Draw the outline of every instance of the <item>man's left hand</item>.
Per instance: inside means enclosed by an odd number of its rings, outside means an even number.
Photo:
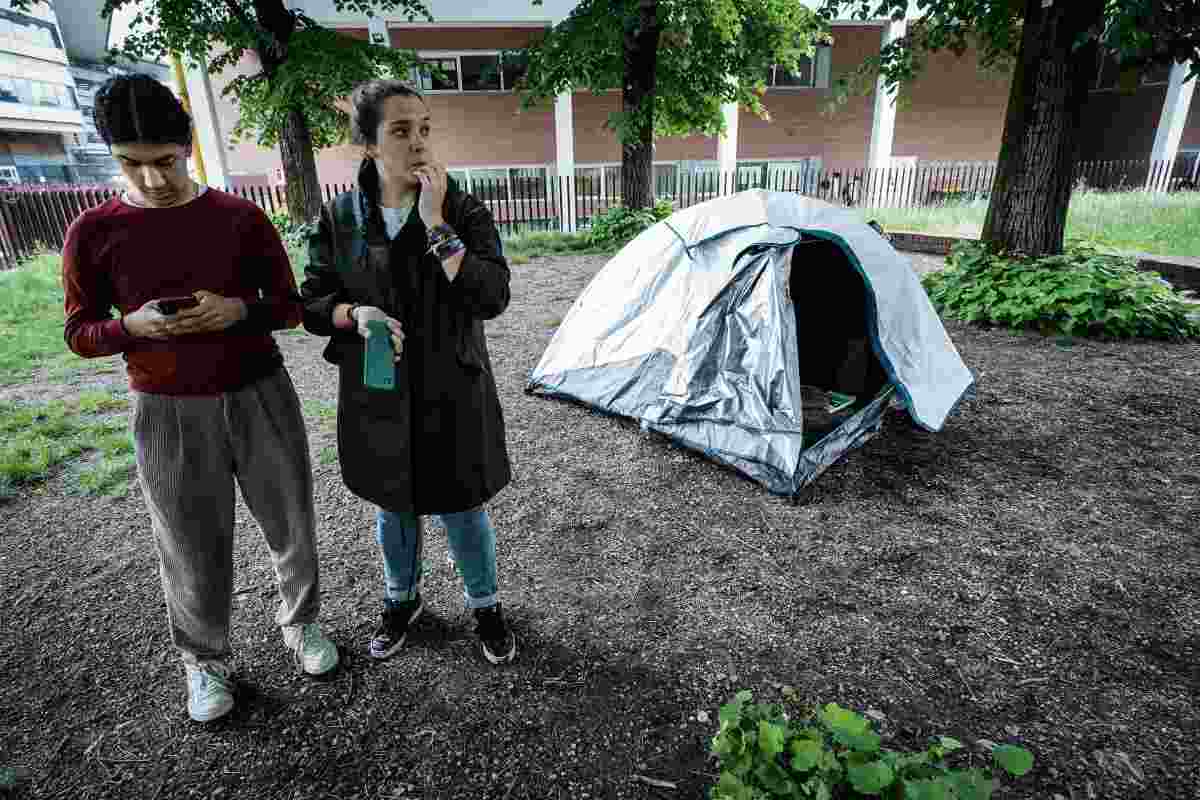
[[[200,303],[195,307],[181,310],[175,315],[168,317],[168,329],[170,334],[174,336],[222,331],[245,319],[248,314],[247,304],[242,299],[226,297],[204,290],[193,293]]]
[[[448,185],[446,169],[441,163],[429,163],[413,169],[413,175],[420,181],[421,190],[418,206],[418,211],[422,220],[428,229],[444,222],[442,212]]]

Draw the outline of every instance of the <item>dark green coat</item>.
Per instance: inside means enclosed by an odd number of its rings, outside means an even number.
[[[442,213],[468,247],[459,272],[451,284],[437,258],[427,253],[426,231],[415,206],[400,234],[388,243],[378,212],[373,214],[358,190],[338,195],[324,207],[316,232],[309,238],[309,261],[300,291],[305,301],[304,326],[311,334],[331,337],[322,356],[339,367],[338,450],[343,479],[352,493],[388,510],[425,514],[463,511],[483,504],[512,479],[503,418],[485,338],[484,321],[502,314],[510,300],[510,275],[497,230],[489,210],[451,180]],[[396,364],[396,391],[366,389],[362,377],[364,341],[354,330],[334,329],[331,318],[333,306],[345,302],[376,306],[401,322],[406,335],[402,360]]]

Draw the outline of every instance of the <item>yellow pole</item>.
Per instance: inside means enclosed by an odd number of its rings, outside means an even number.
[[[177,88],[185,111],[192,117],[190,104],[182,62],[178,53],[172,53],[171,56]],[[193,117],[192,128],[192,140],[193,158],[198,176],[201,184],[207,184],[207,177],[202,153],[199,142]]]

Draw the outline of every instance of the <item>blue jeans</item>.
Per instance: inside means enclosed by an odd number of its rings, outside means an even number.
[[[447,532],[449,552],[463,575],[465,606],[472,609],[491,607],[497,603],[495,531],[485,510],[474,509],[463,512],[436,515]],[[415,598],[419,590],[423,544],[421,521],[411,513],[398,513],[379,509],[377,516],[377,538],[383,553],[386,603],[401,603]]]

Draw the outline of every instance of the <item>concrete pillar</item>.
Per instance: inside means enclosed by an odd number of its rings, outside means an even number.
[[[381,17],[376,15],[369,18],[368,23],[369,35],[371,43],[382,46],[391,47],[390,37],[387,28],[385,20]]]
[[[571,233],[576,231],[575,166],[573,108],[572,91],[566,91],[557,96],[555,104],[555,132],[557,180],[561,195],[561,205],[560,226],[563,233]]]
[[[225,137],[222,131],[210,78],[205,63],[198,68],[185,67],[185,79],[195,127],[204,163],[208,185],[220,189],[225,189],[229,183],[229,173]]]
[[[723,103],[721,108],[726,130],[725,134],[718,138],[718,170],[720,178],[719,186],[721,191],[727,188],[731,192],[736,191],[737,183],[736,176],[737,164],[739,108],[737,102]]]
[[[1163,191],[1169,187],[1169,180],[1178,152],[1180,140],[1187,120],[1197,80],[1185,80],[1191,68],[1190,63],[1178,62],[1173,65],[1170,75],[1166,97],[1160,116],[1151,154],[1151,167],[1147,181],[1147,190]]]
[[[889,91],[882,76],[877,81],[874,102],[871,136],[867,158],[868,169],[886,169],[890,167],[895,133],[897,90]],[[884,47],[906,35],[907,24],[905,20],[889,22],[884,29],[881,46]],[[881,205],[885,198],[876,196],[876,188],[884,186],[885,181],[871,180],[872,196],[863,200],[869,205]]]

